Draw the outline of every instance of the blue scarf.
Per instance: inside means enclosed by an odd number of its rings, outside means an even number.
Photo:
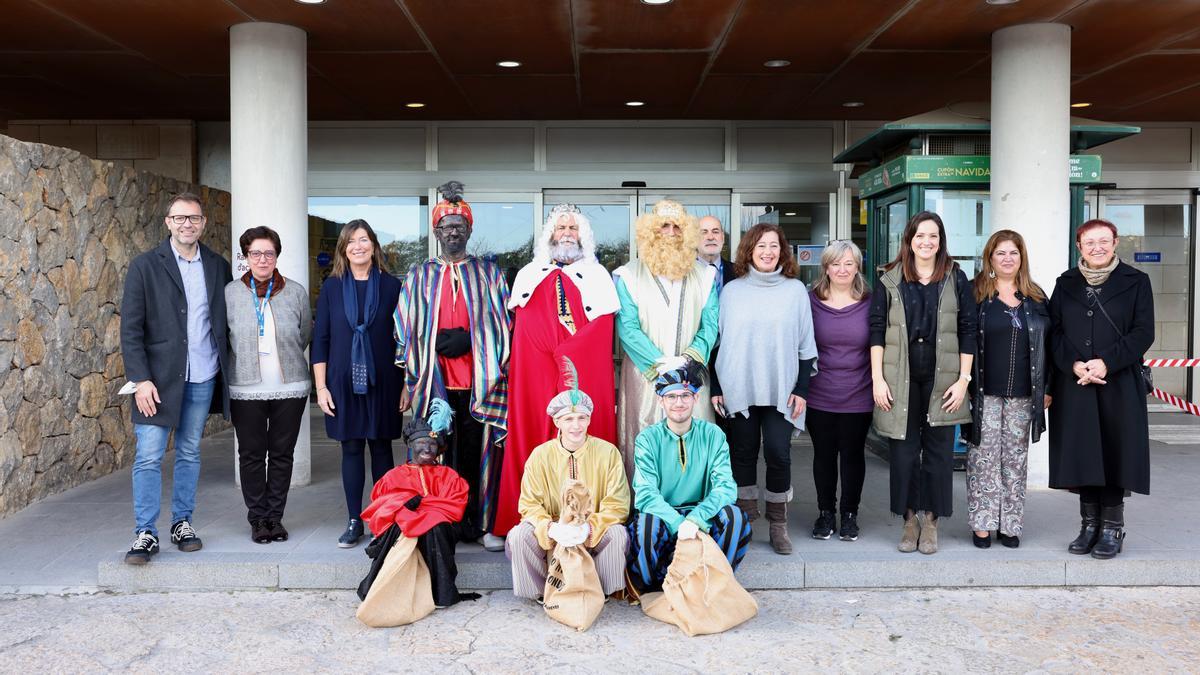
[[[357,323],[358,305],[355,280],[349,271],[342,278],[343,307],[348,322],[353,331],[350,354],[352,390],[354,394],[366,394],[370,385],[375,385],[375,369],[368,327],[373,321],[378,307],[380,276],[378,268],[372,267],[367,280],[362,323]]]

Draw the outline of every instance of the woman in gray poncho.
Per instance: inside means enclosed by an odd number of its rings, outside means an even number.
[[[791,554],[792,546],[787,531],[787,503],[792,500],[790,442],[793,429],[804,429],[807,391],[817,354],[808,294],[804,284],[796,279],[798,268],[782,229],[772,224],[757,224],[742,236],[734,266],[739,277],[726,285],[720,297],[719,342],[712,385],[714,408],[727,418],[732,470],[739,489],[737,504],[754,520],[758,514],[757,463],[760,443],[766,463],[765,498],[771,546],[777,554]]]

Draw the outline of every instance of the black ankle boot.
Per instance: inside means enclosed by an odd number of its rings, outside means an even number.
[[[1123,510],[1124,504],[1113,506],[1106,506],[1101,508],[1101,528],[1099,537],[1091,552],[1092,557],[1099,559],[1111,559],[1121,552],[1125,535],[1124,530]]]
[[[1086,555],[1093,550],[1099,536],[1100,504],[1080,502],[1080,511],[1082,522],[1080,533],[1068,546],[1069,553],[1080,555]]]

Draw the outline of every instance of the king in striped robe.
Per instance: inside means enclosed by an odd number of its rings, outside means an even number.
[[[455,263],[439,257],[414,266],[408,273],[394,316],[396,331],[396,365],[405,369],[406,392],[414,416],[427,417],[432,398],[447,398],[456,412],[445,463],[457,471],[471,485],[471,494],[460,537],[471,541],[490,530],[494,515],[501,463],[501,443],[505,436],[508,398],[506,374],[510,352],[511,318],[507,310],[509,292],[500,268],[493,262],[469,256]],[[450,359],[437,351],[439,331],[453,325],[455,316],[470,337],[470,352]],[[452,306],[454,317],[444,310]]]

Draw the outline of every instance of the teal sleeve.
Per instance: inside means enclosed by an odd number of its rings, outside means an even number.
[[[684,519],[662,496],[659,486],[659,468],[655,460],[654,441],[650,434],[644,432],[636,438],[634,453],[634,475],[632,485],[635,495],[635,507],[637,511],[656,516],[666,524],[671,534],[675,534]]]
[[[737,487],[732,475],[728,444],[723,433],[714,427],[715,433],[708,441],[712,453],[709,458],[709,481],[710,489],[703,499],[687,516],[705,532],[709,531],[709,522],[724,507],[735,502],[737,497]]]
[[[620,305],[617,315],[617,334],[624,352],[632,361],[635,366],[648,380],[652,380],[657,374],[654,367],[654,362],[664,355],[641,329],[637,306],[622,280],[619,276],[614,280]]]
[[[691,343],[684,353],[700,364],[707,364],[711,352],[717,341],[718,333],[719,303],[718,296],[714,289],[710,294],[702,310],[698,330]]]

